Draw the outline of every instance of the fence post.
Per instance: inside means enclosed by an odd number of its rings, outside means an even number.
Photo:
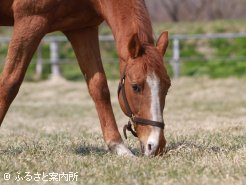
[[[40,45],[37,50],[37,59],[36,68],[35,72],[36,70],[35,78],[36,80],[40,80],[42,73],[43,69],[43,65],[42,52],[42,46]]]
[[[180,53],[179,40],[178,38],[174,38],[173,41],[173,55],[172,62],[173,74],[173,78],[175,79],[179,78],[180,72]]]
[[[53,40],[50,43],[50,51],[51,67],[51,78],[59,78],[61,77],[60,73],[59,62],[59,45],[57,41]]]

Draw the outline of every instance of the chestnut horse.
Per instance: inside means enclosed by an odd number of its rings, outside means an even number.
[[[85,77],[88,86],[89,92],[95,104],[99,117],[104,139],[110,151],[114,151],[120,155],[132,155],[131,151],[125,146],[118,130],[112,108],[108,86],[100,55],[98,36],[98,26],[105,20],[111,28],[116,42],[117,50],[120,60],[120,67],[121,81],[119,87],[119,102],[124,113],[130,118],[130,122],[126,128],[139,138],[141,145],[142,151],[146,156],[155,155],[162,153],[165,146],[163,112],[167,92],[170,85],[170,80],[162,60],[168,44],[167,32],[162,33],[155,46],[150,19],[145,5],[144,0],[29,0],[0,0],[0,26],[13,26],[13,34],[9,47],[5,65],[0,78],[0,126],[11,103],[17,95],[20,86],[22,82],[29,63],[41,40],[47,33],[58,31],[63,32],[71,43],[76,55],[81,70]],[[135,129],[130,128],[132,124]]]

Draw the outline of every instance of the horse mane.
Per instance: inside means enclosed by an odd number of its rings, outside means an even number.
[[[152,27],[149,14],[144,0],[130,0],[130,4],[132,11],[130,11],[132,15],[130,17],[128,14],[128,19],[131,18],[132,18],[132,28],[133,28],[135,33],[138,35],[139,39],[142,43],[147,43],[154,44],[153,33]]]
[[[161,56],[156,49],[152,48],[156,45],[154,45],[153,31],[152,26],[147,8],[144,0],[130,0],[127,3],[123,2],[119,4],[125,7],[118,10],[120,11],[124,11],[130,7],[132,11],[126,11],[129,13],[121,12],[122,16],[123,14],[122,21],[124,25],[128,24],[132,30],[129,32],[133,33],[137,35],[143,47],[143,55],[140,56],[142,65],[144,70],[147,74],[147,72],[155,71],[160,78],[165,81],[167,85],[170,85],[170,80],[167,73],[166,69],[163,63],[163,60]],[[131,27],[129,24],[129,19],[131,19],[130,24],[131,22]]]
[[[132,13],[131,18],[133,19],[132,24],[133,24],[133,28],[137,34],[140,41],[143,45],[144,49],[144,55],[140,58],[144,59],[140,61],[142,61],[143,67],[146,72],[151,71],[155,71],[162,80],[166,81],[166,84],[170,86],[171,84],[169,76],[168,76],[166,68],[161,57],[153,47],[154,45],[153,31],[152,26],[147,8],[144,0],[130,0],[131,5],[132,9]]]

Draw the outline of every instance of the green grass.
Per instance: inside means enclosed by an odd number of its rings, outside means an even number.
[[[10,109],[0,130],[0,184],[5,185],[17,183],[14,179],[20,173],[21,178],[26,176],[25,172],[30,172],[31,176],[37,173],[61,173],[78,172],[78,180],[75,184],[151,184],[201,184],[214,184],[218,185],[245,184],[246,180],[246,93],[245,78],[240,79],[232,78],[212,80],[207,78],[183,78],[172,81],[172,86],[167,96],[164,120],[166,124],[165,133],[167,141],[167,152],[163,157],[148,158],[141,156],[137,139],[131,136],[125,142],[137,157],[133,158],[119,157],[108,152],[105,148],[98,119],[94,105],[88,94],[85,82],[49,81],[34,83],[24,83],[19,94]],[[117,99],[117,81],[109,81],[114,111],[120,131],[125,123],[127,123],[127,119],[121,111]],[[11,173],[11,181],[5,181],[3,177],[4,173]],[[50,182],[47,184],[66,184],[70,182]],[[17,184],[28,184],[25,179]],[[29,184],[35,184],[32,180]],[[41,180],[40,184],[45,184]]]
[[[211,78],[220,78],[233,77],[231,76],[237,77],[241,77],[246,75],[246,62],[234,61],[225,62],[223,61],[213,61],[201,62],[197,61],[195,62],[191,62],[181,63],[181,75],[184,76],[208,76]]]

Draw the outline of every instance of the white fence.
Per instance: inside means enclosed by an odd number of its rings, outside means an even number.
[[[192,40],[211,39],[216,39],[220,38],[227,39],[242,38],[246,38],[246,33],[221,33],[219,34],[205,34],[187,35],[174,35],[171,37],[173,44],[173,50],[172,57],[173,55],[171,62],[173,70],[173,76],[174,78],[178,78],[180,75],[180,63],[181,59],[180,54],[180,40]],[[244,57],[246,57],[245,55]]]
[[[173,70],[173,77],[177,79],[180,75],[180,61],[181,63],[182,59],[180,56],[180,41],[183,40],[191,40],[212,39],[216,39],[221,38],[225,39],[242,38],[246,38],[246,33],[224,33],[220,34],[207,34],[185,35],[174,35],[170,37],[173,46],[172,51],[172,57],[170,60]],[[42,43],[49,43],[50,47],[50,63],[52,64],[51,71],[51,76],[55,77],[59,77],[61,76],[59,66],[59,44],[63,42],[67,42],[66,38],[62,36],[48,36],[43,39]],[[40,47],[38,48],[37,54],[36,75],[39,76],[41,75],[43,67],[43,63],[42,54]],[[114,40],[113,36],[109,35],[110,36],[99,36],[100,43],[101,42],[113,42]],[[11,41],[9,37],[0,37],[0,44],[3,43],[7,44]],[[245,57],[246,59],[246,56],[242,56]]]

